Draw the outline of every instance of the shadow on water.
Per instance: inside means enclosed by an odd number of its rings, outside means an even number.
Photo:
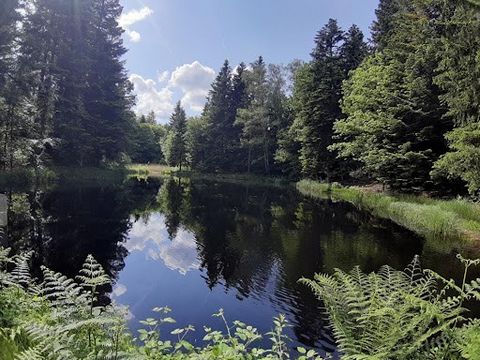
[[[299,343],[332,352],[335,348],[323,316],[320,302],[303,286],[296,282],[301,276],[311,277],[318,272],[330,273],[336,268],[347,270],[358,264],[365,271],[373,271],[385,264],[402,269],[417,254],[421,254],[430,267],[449,277],[460,278],[460,269],[453,254],[440,253],[413,234],[389,222],[374,218],[347,203],[303,198],[291,187],[252,186],[203,180],[170,178],[142,180],[127,179],[106,183],[60,183],[46,190],[31,188],[24,190],[0,189],[7,199],[8,220],[2,231],[2,244],[13,248],[15,252],[34,249],[34,265],[37,271],[42,264],[71,277],[77,273],[87,255],[92,253],[114,280],[113,288],[105,290],[105,301],[111,298],[117,302],[129,306],[132,331],[138,329],[138,321],[151,315],[151,307],[167,305],[173,308],[179,325],[192,324],[198,328],[191,340],[202,339],[202,325],[219,328],[221,324],[210,315],[220,307],[224,308],[229,320],[238,319],[256,326],[262,333],[270,330],[272,317],[285,312],[292,326],[289,332],[295,344]]]

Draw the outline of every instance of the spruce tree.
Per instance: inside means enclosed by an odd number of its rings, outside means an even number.
[[[440,62],[436,72],[435,83],[444,91],[440,96],[441,102],[448,106],[447,117],[451,118],[454,123],[454,130],[446,135],[450,147],[448,152],[436,162],[432,175],[437,178],[446,177],[453,179],[462,179],[467,185],[470,193],[478,193],[480,189],[480,103],[479,99],[480,87],[478,80],[480,76],[480,59],[479,55],[480,41],[480,25],[478,19],[478,7],[469,4],[462,3],[449,6],[444,5],[442,23],[446,25],[437,49],[440,54]]]
[[[20,15],[21,6],[19,2],[14,0],[5,0],[0,5],[0,169],[11,169],[17,166],[24,166],[29,164],[33,148],[30,140],[34,131],[32,127],[30,112],[31,89],[25,72],[22,68],[19,61],[19,49],[22,30],[17,23],[23,19]]]
[[[367,45],[364,40],[364,35],[358,26],[352,25],[346,33],[345,35],[344,42],[341,49],[341,54],[343,61],[343,68],[347,77],[350,71],[356,69],[362,62],[368,54],[369,50]]]
[[[40,139],[52,138],[50,152],[55,162],[62,165],[96,166],[122,158],[121,154],[126,151],[129,144],[128,136],[133,133],[133,115],[130,111],[133,101],[130,85],[121,57],[126,51],[122,44],[121,36],[123,31],[118,25],[117,20],[122,10],[117,0],[88,0],[77,2],[58,0],[36,0],[33,8],[28,13],[24,23],[25,35],[22,42],[20,62],[26,73],[31,74],[29,81],[32,86],[35,115],[35,129]]]
[[[122,10],[118,0],[102,0],[92,2],[90,26],[91,26],[88,59],[88,75],[86,79],[88,86],[83,95],[83,99],[85,110],[88,114],[88,126],[87,130],[93,150],[92,164],[97,165],[104,161],[110,161],[117,160],[121,154],[126,152],[130,127],[129,118],[133,116],[130,110],[133,104],[132,89],[131,84],[128,79],[128,75],[121,58],[126,52],[122,38],[123,29],[119,26],[117,20],[121,14]]]
[[[245,171],[245,150],[241,145],[241,127],[236,124],[235,120],[238,114],[239,109],[244,108],[248,105],[249,99],[247,92],[247,85],[245,79],[247,73],[245,64],[242,61],[235,69],[232,78],[231,92],[229,96],[230,109],[228,115],[231,119],[229,121],[233,122],[233,126],[225,128],[226,129],[230,145],[231,156],[228,160],[230,163],[227,170],[234,171]]]
[[[15,57],[14,48],[17,35],[16,28],[16,22],[19,18],[17,13],[18,5],[18,0],[5,0],[0,5],[0,145],[0,169],[6,169],[13,154],[14,146],[12,135],[13,120],[12,116],[15,111],[14,104],[17,99],[12,98],[10,91],[13,84],[11,79],[14,75],[15,69]]]
[[[375,12],[376,15],[376,19],[373,23],[371,28],[373,45],[379,50],[382,50],[389,45],[390,38],[395,30],[395,23],[402,8],[404,0],[380,0],[379,4]]]
[[[233,134],[234,122],[232,115],[233,109],[231,105],[232,82],[231,77],[231,70],[227,59],[212,85],[204,111],[204,115],[208,124],[208,153],[204,163],[208,171],[227,170],[234,155],[230,134]]]
[[[345,36],[335,20],[331,19],[317,34],[315,38],[315,47],[312,53],[312,63],[305,68],[295,85],[294,94],[294,103],[296,114],[296,125],[299,130],[301,146],[300,157],[303,175],[310,178],[329,180],[336,176],[335,172],[338,168],[335,156],[328,148],[332,143],[333,125],[335,120],[339,118],[341,113],[339,103],[341,96],[341,86],[344,76],[341,45]]]
[[[179,100],[171,116],[169,126],[170,124],[169,134],[165,146],[165,150],[164,152],[167,163],[171,166],[179,166],[180,172],[186,160],[186,139],[187,125],[186,114]]]

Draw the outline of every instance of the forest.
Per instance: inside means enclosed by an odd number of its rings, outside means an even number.
[[[241,359],[444,360],[480,359],[480,287],[478,249],[480,228],[480,1],[476,0],[379,0],[369,35],[354,23],[344,27],[332,17],[314,33],[308,61],[304,54],[293,54],[289,64],[273,64],[262,56],[236,64],[225,60],[216,73],[201,113],[193,117],[179,100],[166,124],[159,123],[157,114],[136,112],[136,96],[125,61],[124,29],[118,23],[123,10],[120,0],[0,0],[0,206],[0,264],[0,360],[85,359]],[[240,310],[265,309],[276,312],[268,333],[240,320],[231,321],[223,307],[212,315],[224,326],[222,331],[203,324],[196,339],[193,324],[177,328],[169,306],[154,307],[152,315],[140,321],[127,307],[140,312],[139,299],[117,307],[116,300],[157,275],[172,289],[159,291],[155,284],[138,297],[171,295],[186,314],[193,306],[181,307],[185,281],[197,276],[190,298],[207,299],[204,290]],[[163,177],[148,177],[149,167],[168,168]],[[126,270],[132,271],[128,290],[120,281]],[[134,265],[141,271],[141,282],[131,279]],[[248,318],[265,325],[258,312]],[[132,331],[132,319],[139,320],[141,327]],[[384,260],[404,271],[378,263]]]
[[[5,170],[24,167],[37,168],[53,166],[108,167],[134,163],[165,163],[172,166],[185,166],[194,171],[214,173],[250,173],[348,183],[378,183],[403,192],[431,191],[441,194],[477,194],[480,187],[479,141],[480,137],[478,90],[479,62],[479,38],[478,8],[474,2],[429,0],[408,1],[396,0],[380,0],[370,42],[356,25],[343,30],[333,18],[315,34],[310,62],[295,60],[287,65],[267,64],[261,56],[248,65],[243,63],[233,67],[226,60],[213,83],[201,116],[187,118],[180,102],[167,125],[156,124],[155,114],[135,114],[132,110],[135,98],[122,57],[126,53],[117,19],[122,11],[118,1],[82,1],[38,0],[33,3],[7,0],[2,3],[2,24],[0,62],[0,134],[1,138],[0,167]]]

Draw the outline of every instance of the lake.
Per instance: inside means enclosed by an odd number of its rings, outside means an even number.
[[[197,329],[189,339],[201,344],[203,325],[223,330],[221,321],[211,315],[223,307],[228,321],[239,320],[257,327],[263,334],[271,329],[273,316],[285,313],[291,325],[287,332],[292,339],[292,348],[298,345],[314,347],[323,352],[334,352],[335,348],[320,302],[297,280],[302,277],[311,277],[318,272],[330,273],[336,268],[347,270],[358,264],[365,271],[374,271],[386,263],[402,270],[416,254],[421,255],[423,265],[455,279],[461,278],[461,268],[455,258],[455,251],[445,250],[440,240],[426,241],[390,222],[375,218],[350,204],[329,199],[315,200],[301,196],[293,186],[272,186],[232,183],[201,179],[182,179],[174,178],[139,180],[126,178],[107,182],[77,182],[69,180],[44,188],[0,187],[2,202],[7,211],[3,211],[0,234],[2,245],[12,247],[15,252],[34,250],[33,268],[37,275],[42,264],[71,277],[75,276],[87,255],[92,254],[104,267],[113,280],[113,287],[104,290],[103,300],[129,306],[129,325],[134,333],[139,327],[139,321],[153,315],[151,308],[158,306],[170,306],[177,324],[165,328],[161,336],[168,338],[171,330],[191,324]]]

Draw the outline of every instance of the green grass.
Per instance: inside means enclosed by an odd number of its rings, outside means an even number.
[[[127,166],[127,170],[130,176],[139,177],[162,177],[176,172],[178,170],[174,167],[170,167],[165,165],[155,164],[132,164]]]
[[[164,165],[150,164],[132,164],[127,167],[130,176],[141,179],[145,179],[149,177],[164,177],[173,175],[178,176],[182,176],[194,179],[218,181],[223,182],[247,184],[257,185],[282,186],[290,183],[289,181],[283,178],[263,176],[253,174],[221,173],[203,173],[192,171],[188,168],[184,169],[183,168],[181,174],[177,168]]]
[[[440,238],[480,240],[480,205],[460,199],[446,200],[434,199],[423,196],[390,195],[368,192],[363,189],[354,187],[342,187],[338,185],[330,185],[308,180],[303,180],[297,183],[297,188],[302,194],[313,197],[322,198],[330,196],[336,199],[347,201],[362,209],[366,210],[378,217],[389,219],[402,226],[424,237]]]

